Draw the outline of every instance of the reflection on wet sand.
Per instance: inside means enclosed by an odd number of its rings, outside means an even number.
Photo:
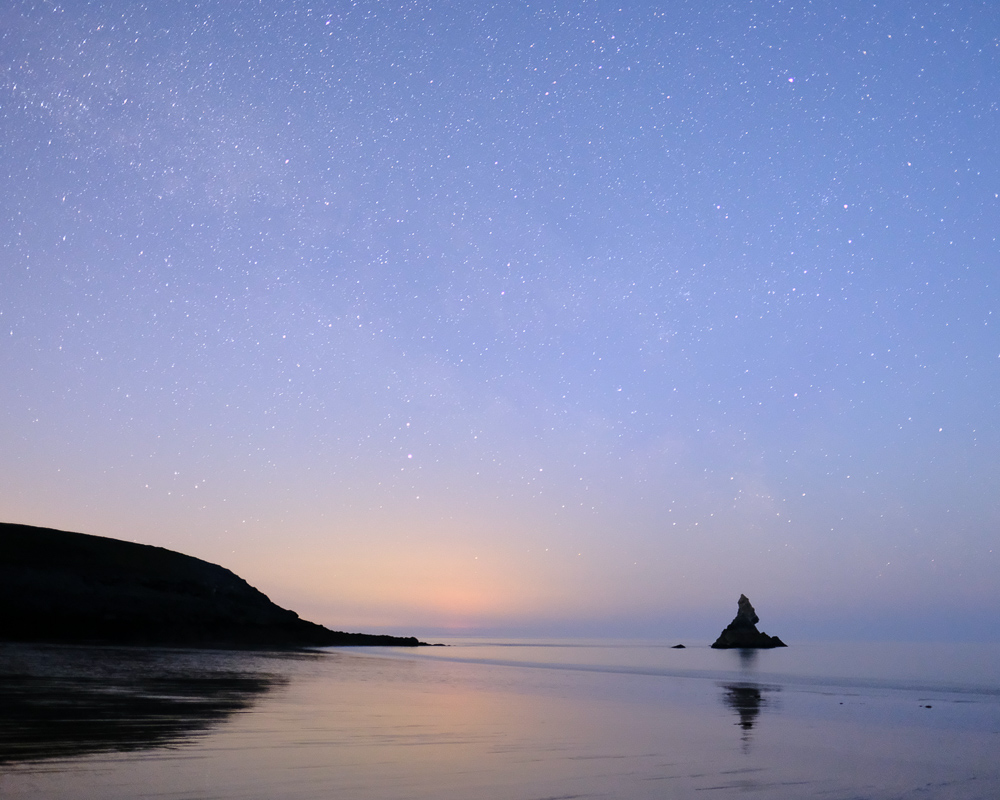
[[[739,715],[739,726],[746,731],[750,731],[753,727],[760,710],[761,705],[764,701],[759,687],[750,685],[725,685],[724,702]]]
[[[235,712],[247,709],[282,679],[254,670],[253,658],[241,653],[196,654],[188,651],[0,645],[0,765],[113,751],[124,752],[176,744],[228,719]]]
[[[737,713],[739,720],[736,724],[740,726],[743,731],[742,738],[744,748],[748,748],[752,731],[763,706],[767,705],[768,701],[765,695],[768,689],[757,684],[749,683],[722,684],[724,704]]]

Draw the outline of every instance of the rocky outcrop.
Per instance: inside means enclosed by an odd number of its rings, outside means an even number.
[[[425,644],[412,637],[337,632],[300,618],[295,612],[280,607],[244,580],[221,566],[163,548],[95,536],[0,522],[0,641],[131,644],[221,648],[257,648],[354,645],[415,646]]]
[[[748,598],[741,594],[738,603],[738,612],[734,619],[722,632],[718,638],[710,647],[718,649],[737,648],[773,648],[788,646],[776,636],[770,636],[758,630],[756,626],[760,620]]]

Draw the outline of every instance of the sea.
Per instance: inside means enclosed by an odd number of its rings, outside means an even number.
[[[569,800],[573,798],[814,798],[856,800],[863,798],[1000,798],[1000,644],[793,643],[788,648],[762,651],[712,650],[706,641],[675,650],[672,642],[450,638],[445,648],[329,648],[300,652],[241,652],[0,644],[0,798],[210,800],[330,800]]]

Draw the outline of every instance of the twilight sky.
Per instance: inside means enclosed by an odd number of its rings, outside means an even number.
[[[0,14],[0,519],[106,535],[169,547],[228,566],[280,603],[338,629],[715,637],[745,591],[771,633],[797,636],[1000,637],[996,605],[1000,587],[1000,9],[993,2],[769,2],[405,1],[12,2]]]

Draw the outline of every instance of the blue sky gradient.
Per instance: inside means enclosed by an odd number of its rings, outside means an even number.
[[[1000,225],[1000,11],[992,3],[631,2],[292,2],[10,3],[0,18],[0,518],[149,542],[225,564],[279,601],[335,628],[713,637],[747,592],[769,631],[802,635],[996,639],[1000,499],[998,241]]]

